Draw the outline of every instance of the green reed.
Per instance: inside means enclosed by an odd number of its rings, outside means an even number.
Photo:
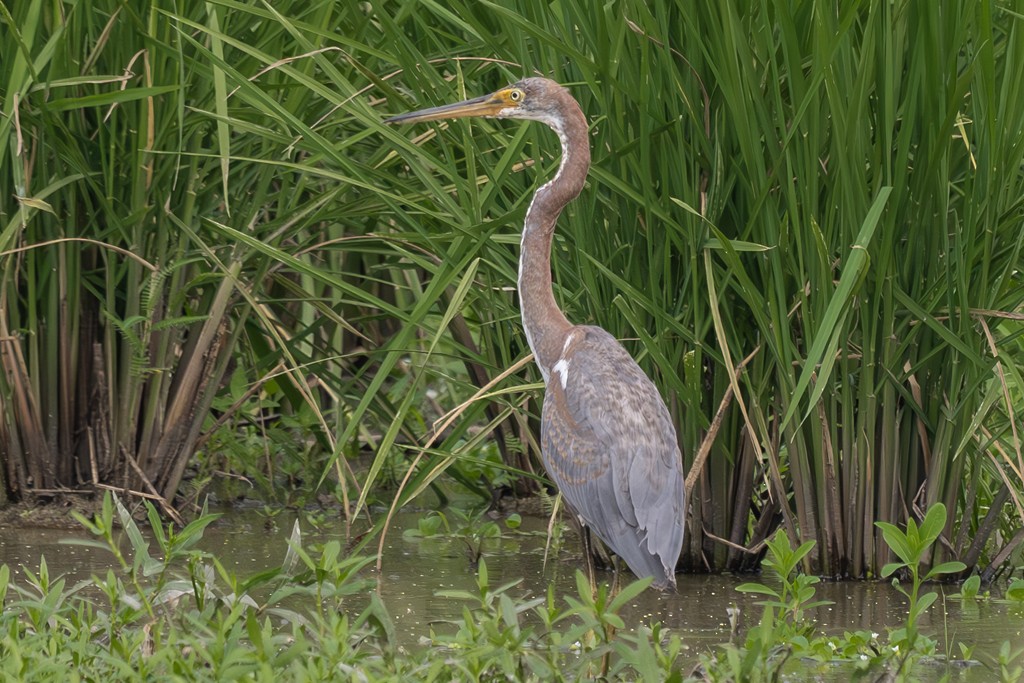
[[[754,563],[738,546],[753,547],[771,535],[778,517],[792,542],[817,541],[805,567],[832,576],[877,576],[890,557],[872,521],[900,522],[938,501],[964,515],[951,515],[943,533],[955,543],[935,554],[965,554],[984,514],[1004,509],[1001,486],[1019,493],[1022,454],[1012,426],[1020,330],[1024,106],[1018,77],[1023,44],[1019,20],[1007,4],[985,3],[949,9],[908,3],[835,6],[731,3],[685,8],[673,2],[621,3],[597,13],[570,1],[559,12],[485,3],[457,3],[452,15],[435,7],[380,15],[383,34],[401,40],[394,62],[401,73],[381,86],[388,113],[457,99],[536,72],[567,83],[591,119],[594,165],[588,187],[561,219],[553,253],[557,295],[572,321],[601,324],[623,339],[662,388],[676,417],[688,467],[708,431],[713,413],[727,391],[736,393],[695,484],[683,562],[689,567],[742,568]],[[418,211],[396,210],[394,217],[450,262],[469,250],[480,256],[479,285],[464,304],[479,326],[480,347],[489,367],[503,368],[525,353],[508,287],[513,283],[517,232],[530,193],[556,166],[557,147],[550,132],[529,124],[459,122],[394,142],[394,133],[380,129],[409,166],[400,179],[446,213],[438,219]],[[476,61],[478,54],[494,55],[512,64]],[[411,69],[420,59],[435,59],[433,69]],[[429,51],[448,31],[459,38]],[[996,526],[981,526],[982,546]]]
[[[514,296],[518,232],[531,192],[557,168],[557,142],[543,127],[505,122],[460,122],[412,132],[381,125],[384,115],[484,92],[527,74],[542,73],[569,85],[592,122],[594,164],[586,190],[561,219],[553,257],[558,299],[575,322],[600,324],[622,339],[665,393],[694,479],[683,564],[690,568],[751,568],[755,549],[781,525],[793,546],[816,540],[804,568],[834,576],[876,576],[891,558],[874,521],[900,524],[936,502],[951,510],[934,563],[960,557],[971,567],[1002,557],[990,540],[1018,529],[1023,458],[1018,434],[1024,137],[1023,36],[1015,4],[994,0],[948,7],[917,3],[691,3],[625,0],[595,8],[579,0],[544,7],[528,3],[281,2],[269,4],[28,0],[0,9],[2,26],[0,217],[1,468],[5,495],[93,484],[125,486],[172,503],[193,452],[204,454],[185,497],[198,497],[222,471],[238,468],[277,492],[285,482],[329,483],[349,515],[375,500],[399,505],[430,490],[446,501],[441,475],[484,499],[498,480],[523,492],[535,488],[539,376],[528,365],[463,403],[527,355]],[[260,454],[243,462],[219,451],[237,437]],[[731,394],[720,428],[710,433],[714,411]],[[693,467],[703,439],[713,438],[707,462]],[[363,471],[349,466],[360,452],[372,455]]]

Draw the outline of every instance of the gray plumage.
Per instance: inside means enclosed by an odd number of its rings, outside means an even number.
[[[609,548],[622,558],[637,576],[654,576],[656,586],[675,586],[674,568],[683,543],[684,489],[677,438],[666,407],[652,382],[612,335],[598,327],[576,326],[563,389],[561,372],[555,371],[545,392],[542,423],[542,456],[547,471],[571,507],[583,521]]]

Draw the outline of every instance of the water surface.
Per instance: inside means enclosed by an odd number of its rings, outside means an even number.
[[[433,630],[449,633],[447,621],[461,618],[463,602],[436,595],[440,590],[475,590],[476,580],[466,543],[456,538],[404,538],[403,529],[412,528],[425,513],[401,513],[388,536],[379,580],[382,598],[395,623],[397,635],[405,647],[414,647]],[[680,574],[676,594],[645,591],[622,613],[627,625],[659,621],[680,635],[691,657],[730,639],[729,609],[739,607],[741,629],[756,623],[761,613],[756,596],[737,593],[735,586],[761,577],[747,576]],[[304,545],[344,538],[344,524],[328,515],[285,512],[272,517],[255,510],[232,510],[208,528],[200,547],[215,554],[227,569],[242,577],[282,563],[294,522],[298,517]],[[519,531],[504,530],[502,538],[484,541],[483,551],[492,587],[518,580],[511,593],[515,597],[542,597],[552,581],[559,595],[576,595],[575,570],[580,565],[579,546],[571,536],[545,564],[544,543],[546,520],[525,517]],[[1005,640],[1019,648],[1024,646],[1024,609],[993,600],[964,603],[946,598],[959,590],[952,586],[929,586],[941,596],[920,622],[921,630],[938,642],[940,650],[959,658],[961,642],[974,648],[974,658],[991,662]],[[69,539],[93,538],[85,532],[29,528],[0,528],[0,562],[10,565],[13,579],[24,578],[25,568],[35,573],[44,555],[51,575],[64,574],[71,582],[104,572],[115,563],[109,551],[66,544]],[[834,635],[863,628],[881,634],[902,624],[906,616],[905,599],[887,582],[820,582],[816,597],[834,603],[809,612],[820,631]],[[953,681],[991,681],[992,672],[977,666],[956,671]],[[600,572],[599,579],[612,580],[611,572]],[[846,680],[840,671],[832,680]],[[946,671],[936,669],[935,681]]]

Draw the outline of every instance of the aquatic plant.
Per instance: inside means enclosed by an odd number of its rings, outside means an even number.
[[[349,556],[337,541],[307,547],[297,526],[283,548],[281,565],[244,577],[235,576],[217,557],[199,549],[199,541],[216,516],[204,514],[183,530],[162,528],[154,506],[140,506],[156,529],[144,532],[128,507],[111,495],[85,525],[96,537],[86,542],[109,551],[113,568],[73,585],[53,573],[44,558],[15,583],[7,566],[0,564],[0,679],[25,681],[86,680],[150,681],[196,680],[312,681],[354,677],[368,682],[402,680],[429,681],[494,680],[551,681],[607,680],[722,681],[774,681],[793,671],[851,671],[851,675],[913,677],[935,644],[919,633],[912,644],[906,624],[884,636],[862,631],[826,637],[808,617],[808,609],[822,603],[815,598],[816,580],[797,571],[810,548],[794,548],[778,533],[767,545],[765,581],[742,584],[743,592],[761,597],[762,613],[749,631],[736,631],[733,641],[709,653],[687,652],[682,637],[660,623],[628,623],[622,609],[650,585],[648,580],[629,583],[617,590],[603,584],[592,586],[580,571],[567,596],[510,581],[495,586],[485,558],[481,560],[473,588],[438,592],[442,598],[464,602],[461,617],[432,623],[414,646],[399,641],[394,622],[374,589],[369,557]],[[1017,681],[1022,654],[1006,644],[989,667],[1001,681]],[[916,534],[902,531],[910,549],[923,550],[941,513],[926,515]],[[919,589],[916,617],[930,606]],[[909,570],[925,553],[914,553],[904,569]],[[687,674],[698,655],[700,667]],[[921,569],[919,578],[938,575]]]
[[[706,679],[712,681],[777,681],[790,657],[824,658],[830,660],[831,654],[825,647],[826,637],[815,634],[814,626],[806,620],[805,610],[829,603],[815,599],[814,585],[821,579],[798,571],[800,563],[812,551],[814,542],[808,541],[794,549],[781,529],[765,543],[767,552],[762,564],[778,583],[778,588],[759,582],[749,582],[737,586],[736,591],[768,596],[758,604],[765,607],[758,623],[747,631],[742,641],[725,644],[717,652],[700,657]]]
[[[976,574],[967,578],[961,583],[959,592],[948,596],[952,599],[957,599],[967,601],[978,599],[981,585],[981,577]]]
[[[1022,388],[1020,198],[1024,193],[1021,72],[1024,32],[1013,3],[688,3],[677,0],[621,0],[612,12],[597,12],[584,0],[565,0],[552,12],[528,2],[370,3],[280,0],[275,4],[21,0],[1,5],[0,144],[0,285],[0,500],[78,486],[129,488],[151,496],[172,516],[178,493],[195,502],[230,476],[244,476],[261,496],[302,503],[322,484],[348,515],[374,502],[401,504],[451,485],[489,502],[495,487],[534,490],[538,377],[530,368],[507,283],[514,280],[516,229],[530,185],[551,174],[557,144],[547,132],[477,124],[437,128],[430,146],[379,123],[417,98],[442,101],[541,71],[571,85],[593,124],[592,191],[564,217],[554,258],[559,297],[573,320],[598,322],[624,341],[666,395],[690,466],[720,404],[729,403],[708,460],[699,468],[683,565],[740,571],[781,520],[797,544],[817,540],[806,562],[824,576],[876,576],[887,560],[872,521],[902,524],[906,506],[945,503],[952,554],[972,567],[1003,557],[991,539],[1012,539],[1021,519],[1005,512],[1019,498],[1022,455],[1014,438]]]
[[[937,504],[927,511],[920,525],[910,520],[905,531],[891,525],[879,522],[886,544],[902,561],[887,564],[882,573],[885,577],[903,570],[911,581],[909,591],[895,577],[892,584],[909,601],[905,623],[888,631],[884,639],[880,634],[861,630],[844,633],[842,637],[821,635],[806,619],[805,610],[827,603],[814,600],[817,578],[799,572],[801,562],[811,550],[809,542],[794,550],[781,530],[766,545],[767,551],[763,564],[771,573],[779,587],[760,583],[746,583],[737,587],[738,591],[763,595],[769,598],[758,603],[764,607],[760,622],[748,630],[742,640],[724,645],[718,652],[702,657],[701,662],[709,680],[736,681],[777,681],[791,658],[828,663],[844,662],[860,675],[881,670],[897,680],[923,659],[936,655],[936,641],[920,633],[917,622],[936,600],[937,592],[921,593],[923,583],[965,570],[962,562],[945,562],[929,568],[924,566],[946,522],[945,506]],[[960,653],[969,659],[971,648],[964,646]]]
[[[454,507],[449,509],[449,514],[435,510],[419,517],[416,527],[403,530],[403,538],[414,540],[443,538],[456,540],[464,544],[470,566],[476,568],[483,555],[485,542],[499,539],[503,536],[502,525],[510,531],[514,531],[521,525],[521,516],[514,513],[504,518],[501,525],[489,516],[486,509],[482,508],[459,509]],[[449,521],[449,517],[453,518],[454,522]]]
[[[1024,605],[1024,579],[1013,579],[1005,591],[1005,596],[1007,600],[1014,602],[1018,604]]]
[[[444,681],[501,679],[528,680],[582,680],[603,672],[616,679],[635,678],[638,671],[652,673],[662,680],[678,680],[679,639],[656,625],[618,636],[627,626],[617,612],[650,584],[649,580],[635,582],[612,594],[606,585],[594,591],[581,573],[577,574],[577,594],[560,601],[550,589],[544,597],[526,597],[515,592],[518,581],[491,587],[486,561],[479,564],[475,591],[442,591],[444,597],[467,601],[462,618],[449,624],[435,623],[421,647],[409,651],[398,646],[394,624],[363,572],[374,558],[344,555],[337,540],[311,550],[303,547],[301,533],[293,532],[280,566],[243,578],[234,575],[215,557],[195,547],[217,515],[204,514],[178,533],[162,527],[154,506],[143,506],[151,522],[157,522],[150,541],[139,527],[130,510],[110,494],[94,516],[81,521],[99,540],[84,543],[109,550],[117,568],[68,588],[63,578],[51,576],[44,558],[35,572],[26,570],[27,585],[11,583],[9,567],[0,565],[0,678],[28,681],[66,680],[69,670],[84,681],[106,677],[120,681],[167,680],[183,677],[194,680],[308,681],[355,675],[366,681],[403,680]]]
[[[955,561],[944,562],[928,568],[924,565],[945,526],[947,518],[945,506],[939,502],[928,509],[919,527],[913,519],[908,519],[905,532],[890,523],[875,522],[883,533],[887,546],[902,560],[884,565],[881,576],[885,578],[903,569],[909,574],[911,586],[908,592],[897,578],[893,578],[893,586],[908,599],[908,612],[905,625],[892,631],[889,636],[890,647],[903,658],[895,672],[902,670],[903,662],[920,654],[918,640],[920,636],[917,626],[918,619],[934,602],[938,596],[937,592],[920,593],[921,586],[926,581],[934,580],[948,574],[957,574],[967,569],[963,562]]]

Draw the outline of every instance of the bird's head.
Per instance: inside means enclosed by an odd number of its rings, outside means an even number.
[[[549,123],[558,116],[557,107],[564,91],[562,87],[553,81],[542,78],[527,78],[487,95],[455,103],[419,110],[385,119],[385,123],[415,123],[438,120],[470,117],[511,118],[537,120]]]

